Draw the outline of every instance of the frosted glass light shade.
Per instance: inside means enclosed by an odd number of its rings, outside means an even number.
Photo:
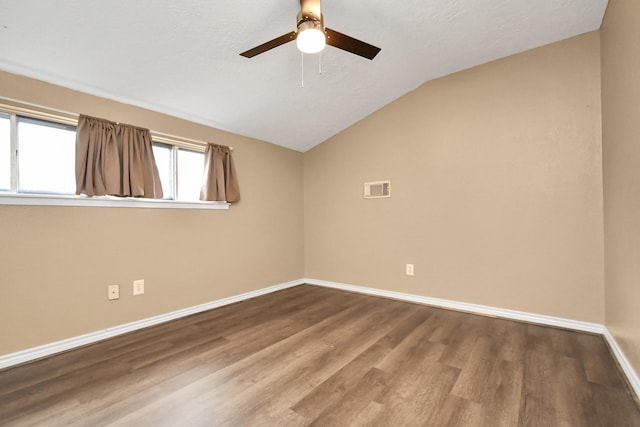
[[[325,47],[326,43],[325,34],[321,31],[315,28],[310,28],[299,32],[296,39],[296,43],[299,50],[305,53],[316,53],[321,51]]]

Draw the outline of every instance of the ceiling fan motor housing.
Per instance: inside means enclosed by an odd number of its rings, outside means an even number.
[[[319,18],[312,15],[306,14],[302,11],[298,13],[297,20],[297,32],[299,33],[305,30],[310,29],[315,29],[324,33],[323,17],[321,13]]]

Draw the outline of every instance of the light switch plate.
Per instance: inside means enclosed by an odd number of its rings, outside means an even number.
[[[133,295],[135,296],[144,294],[145,290],[144,289],[144,280],[142,279],[140,280],[134,280],[133,283]]]
[[[414,265],[412,264],[406,264],[406,275],[411,276],[415,275],[414,274]]]

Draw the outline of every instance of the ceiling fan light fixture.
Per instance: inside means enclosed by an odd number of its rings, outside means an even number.
[[[324,21],[320,5],[321,0],[300,0],[300,10],[296,18],[296,30],[282,35],[239,54],[244,57],[250,58],[295,40],[299,50],[304,53],[316,53],[321,51],[327,44],[356,55],[371,60],[379,53],[381,49],[357,39],[324,26]]]
[[[326,42],[326,38],[324,33],[321,28],[321,24],[317,21],[310,20],[299,23],[298,32],[296,39],[296,43],[298,48],[301,52],[310,54],[317,53],[324,49]]]

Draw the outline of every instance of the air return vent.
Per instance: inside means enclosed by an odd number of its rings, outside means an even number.
[[[364,183],[364,199],[377,198],[386,198],[390,197],[390,181],[378,181],[376,182],[370,182]]]

